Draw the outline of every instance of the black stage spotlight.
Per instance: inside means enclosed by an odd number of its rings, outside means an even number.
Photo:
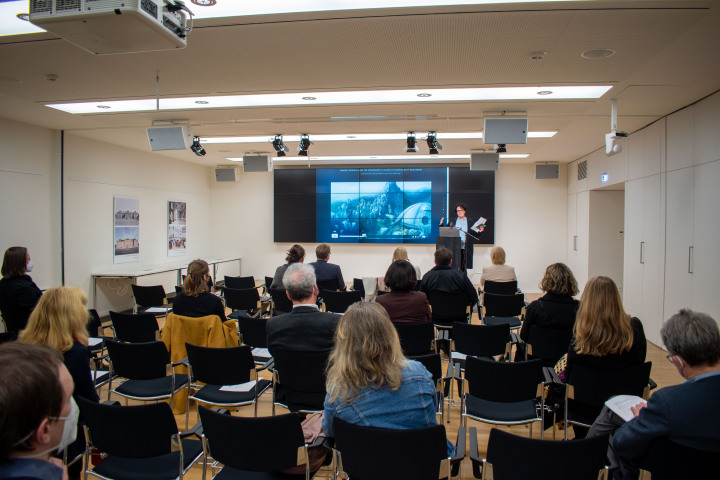
[[[408,132],[407,137],[407,145],[404,149],[405,152],[418,152],[419,150],[416,143],[416,136],[414,132]]]
[[[195,136],[191,145],[190,148],[197,156],[202,156],[206,155],[206,152],[204,148],[200,145],[200,141],[199,137]]]
[[[308,156],[308,150],[311,143],[308,134],[302,134],[300,138],[300,142],[298,148],[297,147],[297,152],[299,156]]]
[[[497,146],[496,153],[506,153],[507,151],[506,144],[498,144]]]
[[[438,143],[437,138],[436,132],[432,131],[427,134],[427,144],[429,148],[429,153],[436,156],[443,147]]]
[[[277,153],[278,157],[286,156],[286,152],[290,150],[283,142],[281,134],[276,134],[274,139],[272,142],[273,147]]]

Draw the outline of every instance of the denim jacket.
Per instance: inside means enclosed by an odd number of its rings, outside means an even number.
[[[389,385],[378,386],[369,385],[347,401],[338,398],[331,403],[326,395],[324,406],[323,432],[326,437],[333,437],[332,424],[335,416],[352,424],[398,429],[421,428],[436,425],[437,398],[431,375],[421,363],[409,359],[403,371],[401,384],[397,391],[392,391]],[[454,445],[448,441],[448,455],[452,456],[454,452]]]

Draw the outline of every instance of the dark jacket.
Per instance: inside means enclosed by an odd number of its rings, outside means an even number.
[[[438,292],[454,294],[461,293],[465,293],[467,297],[467,305],[472,305],[478,303],[478,296],[477,291],[465,273],[450,266],[440,265],[433,268],[424,275],[421,282],[420,290],[429,296],[433,292]]]
[[[210,315],[218,315],[223,322],[227,320],[225,313],[225,307],[219,297],[209,292],[204,292],[195,297],[188,296],[181,292],[176,295],[173,301],[173,313],[183,316],[192,317],[202,317]]]
[[[528,305],[526,309],[526,315],[520,332],[520,336],[523,341],[527,342],[529,338],[530,332],[533,326],[538,326],[548,328],[562,329],[572,331],[575,321],[577,311],[580,303],[569,295],[559,295],[551,293],[546,294]]]
[[[42,294],[42,292],[28,275],[23,275],[18,277],[6,278],[0,279],[0,311],[5,322],[9,332],[16,332],[24,329],[31,313]]]
[[[99,398],[95,389],[89,364],[91,355],[87,347],[76,341],[75,340],[71,349],[63,353],[64,363],[70,374],[74,382],[73,398],[81,397],[91,401],[98,402]],[[85,440],[82,427],[79,427],[76,440],[68,446],[68,458],[71,459],[82,453],[85,448]],[[80,469],[74,466],[73,473],[79,473]],[[81,415],[80,422],[83,420]]]
[[[272,355],[274,348],[279,347],[295,351],[310,351],[314,352],[329,351],[333,348],[335,331],[341,315],[327,312],[322,312],[311,306],[297,306],[289,313],[269,318],[266,325],[268,349]]]
[[[431,310],[425,293],[416,291],[408,292],[391,292],[377,297],[376,302],[384,307],[388,313],[392,322],[403,323],[413,323],[418,322],[431,321]]]
[[[318,260],[315,262],[311,262],[310,265],[314,267],[317,282],[335,280],[337,286],[332,290],[345,290],[346,286],[342,274],[340,266],[323,260]]]
[[[473,269],[473,261],[474,245],[477,241],[469,235],[466,235],[465,246],[464,248],[466,257],[466,269]],[[476,232],[470,228],[477,222],[478,218],[467,218],[468,222],[468,233],[478,238],[481,232]],[[451,227],[455,226],[457,218],[451,218],[453,219],[448,219],[447,226]],[[440,226],[444,226],[442,223]],[[458,258],[457,261],[461,261]]]

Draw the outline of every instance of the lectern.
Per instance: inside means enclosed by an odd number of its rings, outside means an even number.
[[[451,266],[462,271],[461,258],[461,241],[458,229],[453,227],[440,227],[438,236],[436,238],[436,250],[443,248],[447,248],[452,252],[453,258]]]

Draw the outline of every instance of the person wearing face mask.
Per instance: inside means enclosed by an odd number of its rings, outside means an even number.
[[[72,397],[73,382],[59,352],[50,346],[13,342],[0,345],[0,433],[0,479],[11,479],[68,480],[68,474],[60,459],[52,456],[65,449],[75,438],[78,409]]]
[[[219,297],[208,291],[208,280],[210,277],[210,272],[208,263],[201,259],[196,259],[189,263],[182,291],[176,295],[173,301],[173,314],[189,317],[202,317],[210,315],[215,315],[219,316],[222,322],[227,321],[224,305]]]
[[[72,287],[49,288],[41,298],[30,316],[26,329],[20,332],[19,341],[33,344],[44,344],[53,347],[63,354],[64,365],[71,376],[74,386],[72,393],[73,398],[81,397],[94,402],[99,401],[91,375],[90,362],[91,355],[87,347],[88,341],[87,324],[89,315],[86,307],[87,298],[83,289]],[[79,426],[78,439],[68,446],[68,459],[73,459],[84,451],[85,444],[82,430]],[[77,462],[69,467],[70,478],[77,478],[82,470],[81,462]]]
[[[16,246],[8,248],[5,252],[1,270],[2,276],[0,280],[0,312],[6,324],[7,331],[16,333],[25,328],[30,314],[41,296],[42,292],[27,273],[31,272],[33,267],[30,255],[25,247]]]

